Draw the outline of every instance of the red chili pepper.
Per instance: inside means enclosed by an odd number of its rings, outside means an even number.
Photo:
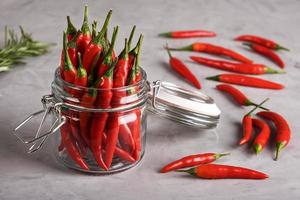
[[[271,120],[275,125],[277,129],[276,132],[276,136],[275,140],[276,144],[276,151],[275,160],[277,160],[279,155],[280,151],[287,146],[290,140],[291,135],[291,131],[289,126],[286,120],[279,114],[274,112],[268,111],[265,111],[257,113],[257,115],[263,118]]]
[[[231,95],[233,98],[239,105],[244,106],[257,106],[259,105],[253,102],[242,93],[241,91],[234,87],[230,85],[224,84],[220,84],[215,87],[220,91],[223,91]],[[261,106],[260,108],[261,108],[265,110],[270,110]]]
[[[117,146],[115,149],[115,150],[114,154],[120,158],[131,163],[134,163],[136,161],[129,153],[122,149]],[[105,133],[103,135],[104,145],[107,141],[107,137]]]
[[[118,26],[115,28],[114,29],[110,46],[108,51],[104,57],[102,62],[101,62],[100,66],[97,67],[98,73],[97,71],[97,76],[99,77],[103,76],[103,75],[109,68],[109,67],[113,61],[114,60],[112,56],[113,56],[113,51],[114,47],[118,32]]]
[[[67,48],[67,36],[65,32],[64,31],[63,38],[63,52],[64,56],[63,69],[63,77],[66,82],[73,83],[75,79],[76,75],[76,70],[71,61],[69,55]]]
[[[275,42],[268,39],[253,35],[242,35],[237,37],[236,36],[235,40],[240,41],[242,41],[254,43],[261,45],[270,49],[277,50],[284,50],[288,51],[290,50],[280,45]]]
[[[120,119],[121,125],[120,123],[119,132],[119,141],[122,147],[128,152],[134,152],[135,150],[135,142],[133,136],[133,135],[125,120],[123,121],[121,115]]]
[[[281,58],[275,53],[271,50],[270,49],[260,45],[251,43],[244,43],[244,45],[248,46],[253,50],[261,55],[262,55],[267,58],[268,58],[277,64],[279,67],[284,68],[285,65]]]
[[[195,86],[196,88],[201,89],[201,86],[199,81],[196,77],[188,68],[182,61],[177,58],[172,56],[169,50],[169,48],[166,48],[169,56],[169,63],[173,70],[174,70],[184,78]]]
[[[85,156],[87,153],[87,146],[84,142],[82,137],[81,136],[79,132],[79,121],[75,121],[75,120],[71,118],[70,121],[71,132],[73,137],[77,144],[78,148],[79,149],[82,156]]]
[[[98,56],[96,55],[100,55],[103,50],[104,46],[106,45],[106,41],[104,39],[104,35],[106,31],[112,12],[112,10],[110,10],[106,17],[105,21],[101,30],[98,34],[88,45],[85,50],[83,57],[83,65],[89,75],[93,69],[92,68],[93,63],[95,63],[97,62],[95,58]]]
[[[245,86],[252,87],[268,89],[272,89],[279,90],[284,88],[284,86],[278,83],[277,83],[259,78],[252,77],[248,76],[233,74],[221,74],[219,75],[205,78],[208,80],[211,80],[228,83]]]
[[[108,113],[104,112],[103,112],[93,118],[91,128],[91,134],[90,132],[91,139],[90,146],[96,160],[99,166],[106,170],[108,170],[108,168],[105,164],[103,160],[102,152],[103,134],[108,116]],[[98,95],[96,103],[96,106],[102,109],[105,109],[110,108],[110,105],[113,94],[111,89],[113,88],[113,72],[115,65],[114,63],[110,68],[103,76],[98,78],[95,84],[96,88],[103,90]]]
[[[80,132],[82,137],[87,145],[90,145],[90,137],[89,133],[90,129],[89,130],[90,124],[90,117],[91,113],[84,111],[80,112],[79,111],[80,128]],[[97,96],[97,92],[94,88],[90,88],[86,93],[85,92],[81,98],[80,105],[83,107],[92,108],[95,101],[96,101]]]
[[[109,168],[112,162],[113,157],[117,143],[119,130],[120,124],[121,126],[120,117],[121,113],[113,113],[108,122],[107,127],[107,143],[105,147],[105,163],[108,168]],[[115,68],[114,73],[113,88],[117,88],[125,86],[128,74],[128,46],[127,39],[125,39],[125,49],[121,55],[119,57],[117,64]],[[125,96],[126,96],[126,92],[124,91],[118,91],[114,92],[112,101],[111,105],[114,107],[119,106],[120,104],[121,99]]]
[[[67,121],[61,128],[61,133],[63,144],[72,160],[78,164],[81,168],[85,170],[89,170],[89,168],[88,166],[82,158],[69,132],[71,130]]]
[[[68,41],[71,41],[76,34],[77,34],[77,30],[74,25],[73,25],[69,16],[67,16],[67,28],[66,32]]]
[[[129,54],[129,60],[131,56],[133,60],[132,62],[134,62],[128,77],[128,81],[127,85],[133,85],[137,83],[142,80],[140,69],[140,63],[139,65],[140,59],[141,47],[143,39],[143,35],[140,35],[138,42],[135,48]],[[141,121],[141,112],[140,108],[139,108],[135,110],[135,114],[136,118],[129,126],[133,136],[135,144],[135,149],[133,155],[134,159],[137,160],[140,158],[141,150],[141,135],[140,131]],[[134,93],[134,90],[129,92]]]
[[[77,41],[78,51],[82,54],[80,55],[84,55],[85,52],[87,47],[91,41],[92,38],[88,22],[88,8],[89,7],[85,6],[84,11],[84,18],[83,23],[81,28],[81,32],[82,32],[78,37]]]
[[[184,47],[178,48],[169,48],[170,50],[183,51],[188,51],[201,52],[211,54],[224,56],[232,58],[234,60],[239,61],[243,63],[246,63],[251,64],[252,62],[251,60],[240,54],[236,52],[226,48],[219,46],[207,43],[201,43],[197,42],[190,45]]]
[[[87,73],[85,69],[82,65],[80,53],[78,51],[78,63],[77,74],[75,78],[74,84],[78,86],[85,87],[87,86]]]
[[[185,30],[183,31],[177,31],[161,33],[158,35],[161,36],[171,38],[178,38],[176,39],[187,38],[204,37],[215,37],[216,35],[216,33],[211,31],[201,30]]]
[[[268,99],[268,98],[266,99],[257,106],[254,108],[243,117],[242,126],[243,124],[243,137],[240,141],[239,144],[241,145],[247,143],[248,143],[251,138],[253,126],[252,125],[252,118],[251,114],[260,106],[265,103]]]
[[[227,178],[234,179],[265,179],[269,176],[261,172],[246,168],[241,167],[224,165],[212,164],[206,164],[204,165],[200,165],[196,167],[186,170],[178,170],[176,171],[182,172],[186,172],[192,175],[200,178],[209,179],[229,179]]]
[[[223,70],[228,71],[239,73],[248,74],[252,74],[256,75],[263,74],[285,73],[284,71],[278,71],[261,64],[244,64],[236,63],[225,61],[210,59],[201,57],[191,56],[190,57],[191,59],[196,62],[210,67]]]
[[[222,154],[214,153],[206,153],[204,154],[199,154],[187,156],[180,159],[172,162],[165,166],[160,170],[161,173],[165,173],[171,171],[177,170],[178,169],[196,166],[202,164],[207,164],[213,162],[221,157],[228,155],[230,154],[228,153],[220,153]]]
[[[261,120],[257,119],[252,119],[252,121],[253,125],[258,127],[259,129],[260,127],[260,131],[259,133],[255,139],[253,145],[254,150],[256,154],[260,153],[263,149],[267,143],[269,139],[270,135],[270,129],[267,123]]]

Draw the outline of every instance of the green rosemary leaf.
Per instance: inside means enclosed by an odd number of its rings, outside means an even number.
[[[10,29],[6,26],[5,25],[4,40],[4,47],[0,49],[0,72],[9,71],[9,70],[13,65],[20,64],[27,64],[24,60],[25,57],[30,57],[42,55],[48,52],[49,47],[55,45],[52,43],[48,43],[37,41],[35,41],[32,37],[30,33],[26,33],[22,27],[20,25],[20,32],[21,34],[19,38],[17,34],[15,34],[14,30]]]

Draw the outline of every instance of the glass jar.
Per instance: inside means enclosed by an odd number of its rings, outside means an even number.
[[[53,147],[57,158],[64,165],[70,168],[84,172],[106,174],[119,172],[130,168],[138,164],[143,157],[146,143],[147,110],[166,118],[191,126],[202,128],[214,128],[218,123],[220,112],[213,99],[200,92],[186,90],[175,85],[167,82],[156,81],[151,84],[147,81],[147,77],[145,71],[141,69],[142,73],[142,80],[135,84],[121,88],[105,89],[100,89],[80,87],[66,82],[60,77],[59,69],[57,69],[51,87],[52,90],[51,95],[46,95],[42,97],[43,110],[34,113],[22,122],[15,130],[17,130],[27,122],[34,117],[44,113],[39,127],[34,137],[30,140],[26,139],[16,132],[13,133],[24,143],[32,144],[29,149],[29,154],[39,149],[50,135],[53,141]],[[47,115],[51,114],[54,119],[51,128],[45,133],[41,133]],[[107,102],[108,98],[112,101]]]

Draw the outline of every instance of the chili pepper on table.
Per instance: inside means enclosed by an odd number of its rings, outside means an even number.
[[[88,166],[82,158],[71,136],[69,132],[71,130],[67,121],[61,128],[61,138],[63,142],[63,144],[72,160],[78,164],[81,168],[85,170],[89,170],[89,168]]]
[[[258,179],[265,179],[269,176],[261,172],[246,168],[234,166],[225,165],[213,164],[206,164],[204,165],[200,165],[196,167],[186,170],[176,170],[179,172],[185,172],[197,177],[207,179]]]
[[[77,34],[77,30],[74,25],[73,25],[71,21],[70,16],[67,16],[67,28],[66,32],[68,41],[71,41],[76,34]]]
[[[277,83],[259,78],[248,76],[241,75],[235,74],[220,74],[220,75],[208,77],[205,79],[210,80],[212,80],[222,82],[239,85],[250,87],[262,88],[266,89],[270,89],[279,90],[284,88],[284,86],[278,83]]]
[[[281,58],[275,53],[271,50],[270,49],[260,45],[252,43],[242,43],[247,46],[248,46],[254,51],[261,55],[262,55],[267,58],[268,58],[277,64],[279,67],[284,68],[285,65]]]
[[[203,64],[203,65],[218,69],[239,73],[246,74],[252,74],[256,75],[265,74],[286,73],[283,71],[278,71],[261,64],[254,64],[236,63],[212,59],[201,57],[194,56],[190,56],[191,59],[197,63]]]
[[[63,77],[66,82],[73,83],[75,79],[77,71],[73,65],[70,59],[69,54],[67,48],[67,36],[65,32],[63,34],[63,53],[64,57],[63,62]]]
[[[119,134],[119,126],[121,125],[125,125],[120,123],[120,117],[121,113],[113,113],[110,118],[107,124],[107,143],[105,147],[105,163],[108,168],[109,168],[112,162],[113,157],[117,143],[118,138]],[[128,66],[128,46],[127,39],[125,39],[125,49],[119,57],[117,64],[115,68],[114,73],[113,87],[116,88],[122,87],[126,85],[127,75],[128,77],[128,70],[127,72]],[[125,91],[115,91],[113,94],[112,102],[111,103],[112,107],[115,107],[120,105],[120,99],[127,95]]]
[[[94,59],[98,56],[96,55],[100,55],[103,50],[104,46],[106,45],[106,41],[104,41],[104,35],[107,29],[112,12],[112,10],[110,10],[107,15],[104,23],[101,30],[93,40],[91,40],[91,41],[86,48],[83,57],[83,65],[89,75],[93,69],[92,68],[93,63],[94,63],[98,62]]]
[[[239,105],[244,106],[257,106],[259,105],[253,102],[242,93],[241,91],[234,87],[230,85],[226,84],[219,84],[215,87],[220,91],[223,91],[227,93],[233,97],[233,98]],[[266,110],[270,110],[261,106],[260,107],[260,108]]]
[[[77,41],[78,51],[82,54],[80,55],[84,55],[84,51],[85,52],[87,47],[91,41],[92,38],[88,22],[88,8],[89,7],[85,6],[84,11],[84,18],[83,23],[81,29],[81,33],[78,38]]]
[[[127,85],[133,85],[137,83],[142,80],[140,69],[140,63],[139,65],[140,59],[141,47],[143,39],[143,35],[140,35],[139,39],[136,46],[129,54],[129,59],[131,58],[133,63],[134,62],[128,77],[128,81]],[[134,159],[137,160],[139,159],[141,151],[141,135],[140,131],[141,121],[141,112],[140,108],[139,108],[135,110],[136,119],[131,123],[129,125],[135,144],[135,148],[133,154]],[[130,93],[134,93],[134,91],[130,91]]]
[[[216,35],[216,33],[211,31],[201,30],[185,30],[181,31],[177,31],[169,32],[160,33],[159,36],[161,36],[171,38],[178,38],[176,39],[187,38],[204,37],[215,37]]]
[[[102,62],[101,62],[100,66],[98,66],[96,70],[98,70],[97,75],[99,77],[103,76],[104,73],[108,70],[110,65],[113,61],[113,57],[112,56],[114,47],[118,32],[118,26],[114,29],[113,33],[111,43],[108,51],[104,57]]]
[[[276,149],[275,160],[277,160],[279,155],[280,151],[287,146],[290,140],[291,136],[291,131],[287,121],[279,114],[274,112],[268,111],[264,111],[257,113],[257,115],[265,119],[268,119],[272,121],[275,125],[277,129],[276,132],[275,143],[276,141]]]
[[[187,156],[180,159],[172,162],[165,166],[159,171],[162,173],[164,173],[176,170],[183,168],[192,167],[202,164],[207,164],[213,162],[218,159],[224,156],[229,155],[229,153],[206,153],[204,154],[199,154]]]
[[[188,81],[193,84],[196,88],[201,89],[201,86],[199,81],[196,77],[188,68],[181,60],[177,58],[172,56],[170,52],[170,49],[167,47],[166,49],[168,53],[169,57],[169,63],[172,69],[175,71]]]
[[[286,48],[271,40],[261,37],[253,35],[242,35],[235,38],[236,41],[242,41],[246,42],[255,43],[261,45],[270,49],[277,50],[284,50],[288,51],[290,50]]]
[[[169,50],[182,51],[188,51],[201,52],[216,55],[224,56],[229,57],[234,60],[244,63],[248,63],[248,64],[252,63],[252,61],[244,56],[236,52],[229,49],[225,48],[221,46],[213,45],[214,44],[196,42],[190,45],[184,47],[176,48],[169,48]]]
[[[239,144],[242,145],[249,142],[250,138],[251,139],[253,127],[252,122],[252,118],[251,114],[260,106],[265,103],[268,99],[268,98],[266,99],[257,106],[254,108],[244,116],[242,121],[243,129],[243,138],[240,140]]]
[[[102,143],[104,131],[106,123],[108,117],[108,113],[107,112],[103,112],[101,113],[100,113],[92,119],[91,132],[90,131],[91,143],[90,141],[91,150],[93,154],[96,161],[100,167],[106,170],[108,170],[108,168],[105,164],[103,160],[102,151]],[[112,64],[110,68],[103,76],[98,78],[95,84],[95,88],[103,90],[98,95],[96,103],[96,106],[102,109],[105,109],[110,108],[111,98],[112,100],[113,93],[111,89],[113,88],[113,71],[115,66],[115,62],[114,64]]]
[[[252,119],[252,121],[253,125],[258,127],[259,129],[260,127],[260,131],[259,133],[255,139],[253,145],[254,150],[256,154],[260,153],[263,149],[268,141],[270,136],[270,129],[267,123],[261,120],[257,119]]]

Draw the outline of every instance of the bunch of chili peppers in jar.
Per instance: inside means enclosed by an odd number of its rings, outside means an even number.
[[[138,162],[142,155],[142,140],[141,127],[142,109],[138,107],[129,111],[110,112],[110,110],[116,109],[126,105],[135,100],[129,100],[138,89],[138,84],[142,78],[142,73],[139,63],[139,59],[143,37],[141,34],[135,47],[131,48],[131,45],[136,27],[134,25],[128,39],[125,39],[124,47],[121,53],[117,56],[114,48],[119,30],[118,26],[114,27],[111,39],[110,41],[108,37],[108,26],[112,13],[111,9],[108,13],[100,31],[97,30],[97,22],[94,21],[90,29],[88,19],[88,9],[86,5],[84,12],[84,19],[81,27],[78,31],[71,21],[69,15],[67,18],[68,25],[66,31],[63,36],[63,49],[61,54],[60,75],[65,82],[69,83],[70,87],[65,87],[64,92],[68,93],[65,103],[71,102],[80,108],[86,108],[81,111],[69,109],[62,110],[63,114],[66,118],[66,122],[61,128],[61,142],[58,148],[60,153],[64,153],[82,170],[88,171],[91,170],[91,162],[96,163],[96,170],[109,171],[114,167],[115,159],[119,163],[134,164]],[[99,109],[103,112],[93,112],[93,109]],[[77,99],[77,103],[74,103],[71,99]]]

